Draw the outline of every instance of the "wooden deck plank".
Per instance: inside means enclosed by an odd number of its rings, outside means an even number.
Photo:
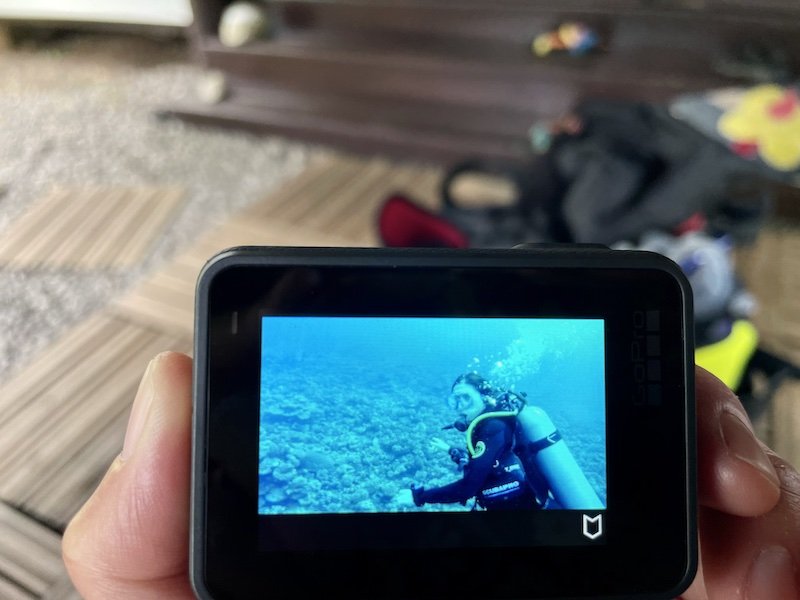
[[[349,206],[359,202],[366,190],[379,185],[381,180],[385,179],[391,171],[391,166],[387,160],[374,159],[364,163],[362,167],[356,171],[339,193],[318,203],[303,200],[303,212],[290,221],[301,224],[305,227],[329,230],[328,226],[338,213],[342,211],[342,206]]]
[[[763,228],[756,241],[751,247],[740,249],[736,252],[737,269],[747,288],[758,300],[758,310],[753,320],[759,332],[762,347],[796,364],[800,363],[800,228],[772,224]],[[793,465],[800,465],[800,385],[795,381],[784,384],[776,395],[766,419],[769,436],[764,440]]]
[[[146,191],[141,191],[137,196],[137,201],[124,201],[128,198],[124,196],[119,202],[119,206],[105,223],[101,234],[96,236],[91,247],[76,259],[89,268],[96,268],[103,264],[104,260],[119,253],[119,249],[128,231],[135,230],[138,225],[137,221],[149,210],[148,202],[150,194]]]
[[[37,439],[42,437],[38,432],[47,431],[48,445],[58,453],[64,450],[49,442],[50,435],[60,435],[63,431],[63,420],[72,417],[82,421],[86,416],[73,411],[85,408],[84,396],[90,395],[97,385],[97,378],[104,378],[107,371],[113,369],[130,354],[130,347],[141,343],[136,329],[123,327],[108,338],[96,341],[89,350],[76,348],[76,354],[83,354],[85,361],[33,397],[20,396],[16,398],[16,404],[22,407],[13,417],[5,419],[0,429],[0,479],[0,497],[6,498],[5,493],[14,482],[38,462],[31,452],[37,450]],[[56,366],[46,356],[34,362],[32,368],[43,373]],[[16,463],[17,469],[9,469]],[[94,406],[87,406],[90,411]]]
[[[0,429],[19,411],[24,409],[27,403],[54,385],[66,374],[79,367],[85,359],[81,352],[89,351],[94,343],[93,339],[110,334],[116,324],[111,316],[100,313],[79,324],[66,335],[58,337],[45,352],[51,366],[43,371],[37,370],[38,364],[26,366],[1,386],[3,392],[0,396]]]
[[[318,222],[317,227],[334,232],[349,239],[353,239],[356,245],[378,246],[377,217],[378,209],[390,193],[394,192],[400,181],[404,181],[407,176],[405,169],[399,168],[387,163],[379,163],[380,169],[375,177],[359,177],[349,191],[331,202],[331,208],[323,215],[325,219]]]
[[[309,204],[320,207],[345,189],[363,169],[363,162],[355,159],[339,159],[335,169],[330,170],[326,175],[314,180],[314,185],[306,187],[305,191],[302,195],[297,194],[288,202],[282,206],[279,213],[275,214],[273,218],[277,218],[285,222],[298,222],[300,217],[305,211]]]
[[[58,246],[62,241],[75,234],[86,215],[86,202],[74,202],[66,192],[62,197],[54,203],[52,213],[43,215],[37,222],[38,227],[34,234],[22,244],[13,260],[13,264],[34,267],[40,266],[47,257],[50,249]],[[53,258],[58,259],[60,255],[52,252]]]
[[[415,200],[414,184],[422,174],[420,170],[410,167],[395,167],[387,174],[386,178],[380,181],[375,185],[365,189],[357,202],[343,207],[342,211],[332,219],[331,224],[340,235],[358,240],[361,244],[373,246],[380,244],[377,226],[379,210],[383,202],[392,194],[404,190]]]
[[[113,459],[121,451],[131,406],[125,406],[120,413],[115,416],[111,413],[112,420],[106,424],[101,422],[102,427],[81,447],[74,447],[68,451],[58,460],[49,465],[47,477],[43,476],[21,496],[23,506],[33,514],[46,516],[50,522],[63,526],[73,517],[96,488]],[[131,385],[126,396],[133,399],[136,387]]]
[[[294,178],[284,183],[279,189],[272,192],[265,198],[255,203],[241,212],[239,216],[259,218],[272,218],[275,214],[280,214],[299,197],[303,197],[308,191],[316,186],[319,179],[327,177],[338,168],[338,160],[331,158],[325,158],[305,170]]]
[[[800,269],[800,230],[796,228],[769,226],[763,229],[753,246],[738,251],[736,255],[738,270],[747,287],[755,296],[760,306],[753,320],[760,333],[762,346],[800,364]]]
[[[176,188],[108,188],[88,187],[56,189],[36,203],[14,223],[0,240],[0,265],[15,268],[60,268],[93,269],[101,268],[122,269],[140,263],[181,205],[184,193]]]
[[[772,446],[774,450],[792,464],[796,466],[800,465],[800,422],[800,381],[796,380],[784,383],[774,397],[772,411]]]
[[[193,330],[194,308],[194,292],[198,275],[208,259],[220,251],[233,246],[248,245],[282,245],[343,246],[352,245],[351,241],[321,232],[283,224],[261,222],[251,217],[241,217],[232,220],[204,237],[164,268],[151,276],[114,304],[114,311],[125,317],[158,329],[189,336]]]
[[[36,600],[37,596],[27,591],[20,587],[14,582],[7,579],[0,572],[0,597],[4,600]]]
[[[49,221],[57,218],[59,214],[65,207],[66,194],[63,190],[53,189],[47,195],[37,202],[33,203],[31,207],[5,230],[0,238],[0,261],[7,262],[15,257],[22,247],[31,240],[35,239],[37,234]]]
[[[112,219],[115,212],[125,193],[125,189],[113,189],[105,191],[98,188],[86,191],[86,202],[94,207],[85,217],[84,221],[81,225],[82,235],[68,236],[59,242],[54,252],[64,257],[64,266],[70,268],[76,268],[82,257],[87,256],[97,239],[102,236],[107,222]]]
[[[45,592],[42,596],[40,600],[82,600],[82,598],[72,584],[71,580],[65,572],[62,576],[57,579]]]
[[[367,174],[371,163],[378,163],[378,159],[370,160],[340,160],[336,169],[326,177],[318,179],[316,184],[304,195],[296,197],[289,210],[284,210],[273,217],[287,223],[300,224],[305,226],[304,219],[310,214],[331,204],[336,205],[343,197],[347,197],[349,190],[361,179]]]
[[[54,523],[64,525],[89,494],[97,480],[119,450],[123,438],[127,414],[146,364],[157,353],[168,349],[190,351],[190,338],[166,334],[116,316],[97,315],[88,327],[76,327],[25,368],[0,391],[3,404],[14,407],[14,412],[0,419],[0,498]]]
[[[264,220],[276,218],[286,219],[292,214],[300,200],[313,197],[324,199],[325,194],[349,176],[352,171],[358,168],[358,161],[351,158],[337,158],[328,159],[319,165],[302,173],[294,179],[288,182],[278,190],[250,207],[243,212],[242,216],[258,218]]]
[[[61,539],[59,535],[5,503],[0,502],[0,595],[3,599],[22,598],[39,598],[44,595],[54,582],[64,577],[66,572],[61,557]]]
[[[290,198],[285,197],[282,203],[264,202],[262,207],[253,207],[251,215],[277,221],[303,229],[331,233],[348,240],[352,245],[375,246],[379,241],[376,224],[380,206],[387,197],[396,192],[405,193],[422,204],[434,210],[439,210],[439,187],[442,174],[440,169],[426,166],[398,165],[384,159],[350,159],[332,159],[332,166],[319,174],[316,184],[309,178],[304,180],[304,187]]]
[[[182,206],[185,196],[185,190],[177,187],[149,188],[145,197],[140,201],[148,207],[142,212],[143,218],[138,221],[132,221],[129,227],[125,229],[124,242],[118,245],[110,267],[122,269],[137,265],[146,257],[149,250],[155,243],[159,235],[168,225]]]
[[[393,192],[407,190],[412,197],[424,199],[425,204],[432,205],[436,202],[441,171],[432,167],[397,166],[384,159],[366,159],[347,157],[325,159],[273,194],[204,236],[165,267],[146,279],[132,291],[115,303],[115,310],[120,314],[161,330],[187,334],[192,332],[194,292],[197,277],[204,263],[216,253],[228,247],[246,245],[373,246],[379,243],[376,228],[377,210],[384,199]]]

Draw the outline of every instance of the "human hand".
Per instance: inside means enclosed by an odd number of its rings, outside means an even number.
[[[180,354],[168,353],[158,356],[150,366],[137,395],[122,454],[114,461],[98,489],[70,524],[64,536],[64,558],[73,581],[86,600],[98,598],[193,598],[188,576],[188,520],[191,411],[191,359]],[[800,476],[797,471],[755,440],[747,416],[735,396],[712,375],[697,369],[701,570],[691,588],[682,596],[686,600],[787,600],[798,597],[797,569],[800,564]]]
[[[191,359],[183,354],[165,353],[156,357],[148,367],[134,402],[122,452],[114,461],[95,492],[69,524],[63,538],[63,556],[73,583],[86,600],[115,598],[120,600],[152,598],[189,599],[194,597],[189,581],[188,566],[191,414]]]
[[[432,449],[439,450],[449,451],[450,447],[448,444],[441,439],[437,437],[433,437],[430,441],[430,446]]]
[[[756,439],[749,420],[740,402],[730,390],[706,371],[696,368],[698,450],[698,472],[700,568],[693,584],[681,598],[685,600],[789,600],[800,598],[798,571],[800,564],[800,473]]]

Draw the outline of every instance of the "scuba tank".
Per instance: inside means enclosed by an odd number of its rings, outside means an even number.
[[[552,421],[543,409],[520,402],[518,408],[484,413],[472,421],[466,431],[467,449],[471,458],[476,458],[482,455],[486,448],[482,441],[473,444],[473,436],[476,426],[485,419],[494,418],[514,418],[516,423],[514,438],[514,453],[520,458],[527,478],[540,504],[547,499],[542,497],[545,483],[556,502],[563,509],[604,509],[605,507],[572,455]]]
[[[515,434],[515,451],[522,461],[527,473],[536,468],[546,478],[554,498],[562,508],[587,510],[605,508],[553,423],[545,411],[538,407],[527,405],[517,415],[517,426]]]

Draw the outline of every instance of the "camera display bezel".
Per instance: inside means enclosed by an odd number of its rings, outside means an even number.
[[[675,597],[692,579],[696,565],[694,413],[691,296],[688,284],[675,264],[655,254],[591,249],[491,250],[480,251],[353,249],[238,248],[216,256],[205,268],[198,282],[197,304],[192,523],[192,577],[200,597],[294,596],[336,590],[354,597],[464,596],[509,597]],[[483,548],[328,547],[263,551],[258,539],[265,529],[256,512],[258,445],[259,322],[262,315],[540,317],[602,318],[606,321],[608,473],[608,508],[604,513],[604,543],[564,546],[495,545]],[[320,526],[342,535],[384,527],[388,537],[396,529],[511,531],[514,516],[483,513],[404,513],[377,515],[319,515],[295,527],[285,520],[281,535],[302,536]]]

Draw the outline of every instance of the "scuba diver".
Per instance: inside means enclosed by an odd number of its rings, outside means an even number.
[[[535,509],[539,508],[596,509],[605,508],[546,413],[540,408],[527,404],[525,395],[495,389],[476,372],[458,376],[451,389],[447,404],[460,415],[456,422],[443,428],[465,432],[467,449],[448,448],[451,458],[464,474],[461,479],[443,486],[427,489],[423,486],[411,485],[412,498],[416,506],[432,503],[465,503],[473,497],[478,505],[487,510]]]

